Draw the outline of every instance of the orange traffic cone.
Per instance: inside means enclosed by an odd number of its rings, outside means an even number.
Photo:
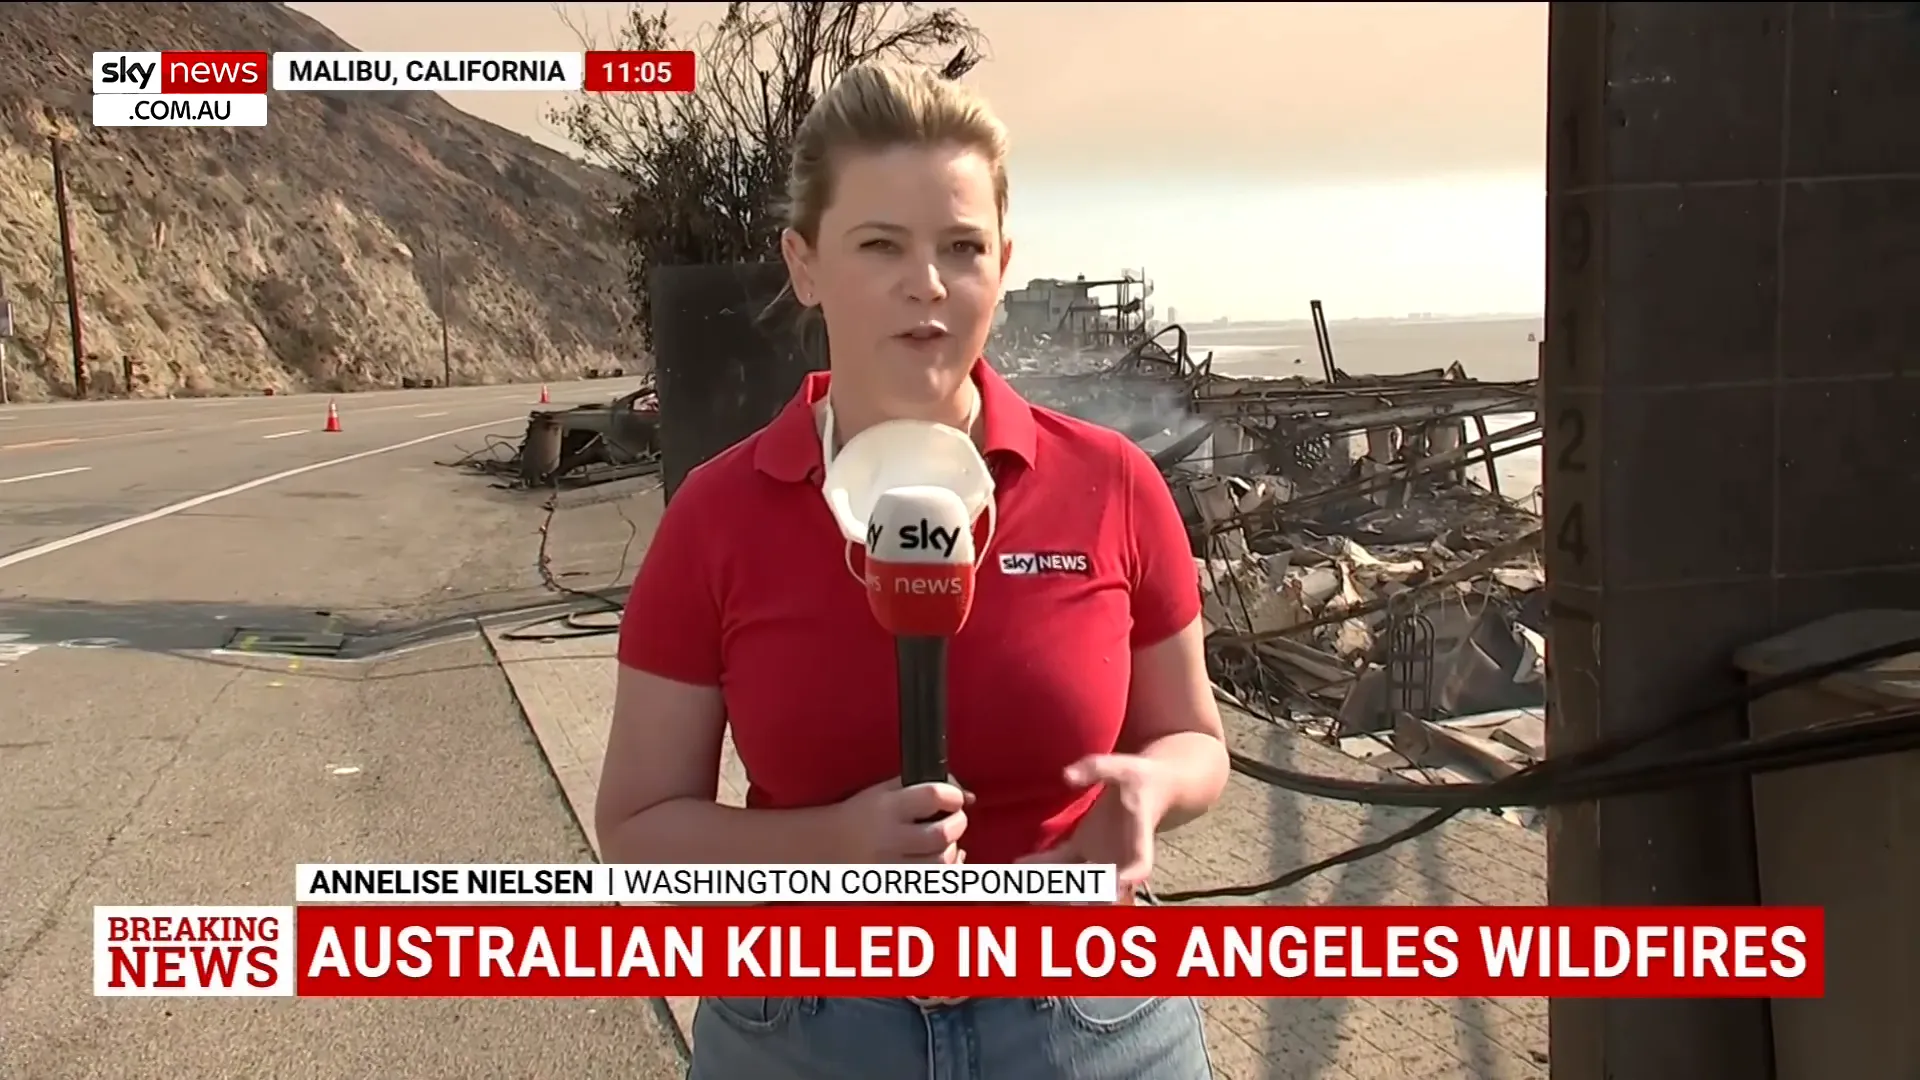
[[[335,403],[330,400],[325,424],[323,431],[330,433],[338,433],[343,431]]]
[[[547,384],[543,384],[540,392],[539,403],[544,404],[550,403],[550,396]]]

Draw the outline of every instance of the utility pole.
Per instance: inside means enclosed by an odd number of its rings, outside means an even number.
[[[72,229],[64,155],[64,143],[55,135],[50,138],[55,191],[70,330],[76,398],[85,399],[88,395],[88,382]]]
[[[441,340],[443,359],[443,387],[452,387],[452,376],[449,329],[450,313],[450,293],[445,260],[445,243],[444,238],[436,242],[437,264],[437,275],[440,295],[439,300],[441,324]]]
[[[8,341],[13,334],[13,314],[10,300],[8,299],[4,279],[0,279],[0,405],[9,404],[7,357]]]

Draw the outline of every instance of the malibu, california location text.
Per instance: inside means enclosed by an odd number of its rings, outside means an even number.
[[[410,60],[398,65],[392,60],[343,58],[294,60],[287,65],[291,79],[302,84],[323,83],[362,84],[372,82],[390,85],[458,84],[476,82],[563,86],[570,80],[563,64],[554,59],[512,59]],[[404,74],[404,80],[395,76],[397,70]]]

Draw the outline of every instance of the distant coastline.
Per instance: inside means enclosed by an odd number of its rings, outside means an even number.
[[[1418,313],[1400,316],[1333,318],[1328,320],[1330,326],[1392,326],[1424,324],[1490,323],[1540,321],[1543,317],[1541,313],[1512,312],[1508,313],[1444,314]],[[1262,329],[1287,330],[1311,327],[1311,320],[1304,318],[1291,319],[1215,320],[1183,322],[1191,330],[1253,330]]]
[[[1387,318],[1331,320],[1327,330],[1339,368],[1353,374],[1396,374],[1441,368],[1458,361],[1476,378],[1504,381],[1530,379],[1538,374],[1539,338],[1545,334],[1540,316],[1454,316],[1406,319]],[[1310,375],[1321,370],[1320,350],[1309,320],[1185,324],[1189,348],[1197,357],[1212,355],[1216,370],[1224,374],[1273,376]]]

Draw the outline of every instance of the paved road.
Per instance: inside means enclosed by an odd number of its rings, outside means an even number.
[[[328,398],[309,396],[86,403],[0,407],[0,557],[191,497],[290,469],[460,428],[472,429],[448,438],[478,448],[490,436],[518,435],[518,424],[483,430],[474,427],[522,418],[537,403],[538,387],[514,386],[377,393],[339,397],[343,432],[324,433]],[[629,383],[592,382],[550,388],[560,404],[606,399]]]
[[[340,396],[343,433],[321,434],[327,399],[310,397],[0,407],[0,817],[0,1075],[40,1078],[406,1077],[674,1076],[670,1037],[645,1001],[406,1003],[94,1000],[90,994],[90,907],[97,903],[287,903],[297,861],[564,861],[591,857],[484,641],[470,635],[363,663],[258,657],[214,651],[239,627],[345,631],[407,623],[536,599],[539,499],[436,464],[517,432],[538,388],[495,387]],[[621,500],[601,497],[563,522],[577,534],[561,565],[614,577],[636,528]],[[632,383],[553,385],[556,405],[608,399]]]

